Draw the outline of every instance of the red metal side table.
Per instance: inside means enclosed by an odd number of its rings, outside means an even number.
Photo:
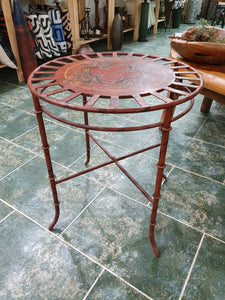
[[[52,230],[58,220],[60,212],[56,186],[62,182],[113,163],[117,165],[122,171],[147,198],[152,204],[152,209],[149,232],[151,244],[155,255],[159,256],[154,236],[154,230],[161,187],[162,179],[167,177],[164,174],[166,152],[171,123],[186,114],[194,104],[194,96],[198,94],[202,86],[202,79],[198,72],[186,64],[171,59],[149,55],[133,53],[106,52],[104,53],[78,54],[53,60],[42,65],[33,71],[28,80],[28,85],[33,96],[33,100],[41,137],[55,208],[55,217],[48,230]],[[105,152],[110,159],[109,161],[61,179],[56,181],[53,171],[49,148],[42,112],[59,121],[85,130],[87,159],[86,164],[90,161],[90,138]],[[145,129],[160,127],[162,131],[161,142],[117,158],[110,154],[95,138],[90,131],[105,131],[109,132],[146,130]],[[161,147],[157,167],[157,173],[154,193],[151,197],[122,166],[118,161],[154,148]],[[105,114],[135,114],[145,112],[151,112],[161,110],[165,113],[163,120],[153,123],[130,127],[111,127],[88,124],[88,113]],[[66,120],[50,110],[56,106],[63,108],[69,112],[76,110],[83,113],[83,121],[78,123],[68,117]],[[177,115],[173,116],[175,107],[185,102],[189,105]],[[128,104],[124,105],[125,98]]]

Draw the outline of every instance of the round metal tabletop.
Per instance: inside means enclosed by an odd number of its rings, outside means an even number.
[[[33,71],[28,80],[28,85],[33,95],[51,104],[69,109],[81,111],[107,113],[132,113],[162,109],[171,106],[177,105],[191,99],[198,94],[202,86],[202,79],[198,72],[191,67],[183,63],[167,58],[135,53],[109,52],[100,53],[79,54],[55,59],[40,66]],[[86,102],[82,101],[80,96],[86,96]],[[126,106],[123,105],[124,99],[128,99]],[[170,97],[175,93],[178,97]]]

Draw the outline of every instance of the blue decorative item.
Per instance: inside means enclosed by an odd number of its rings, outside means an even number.
[[[67,52],[67,50],[65,38],[63,32],[63,30],[61,18],[60,11],[58,8],[53,8],[55,9],[50,9],[48,13],[51,21],[51,24],[53,33],[53,37],[58,47],[60,52],[65,53]]]

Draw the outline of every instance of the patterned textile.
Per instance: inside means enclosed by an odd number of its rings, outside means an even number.
[[[52,54],[48,44],[48,42],[44,34],[43,28],[41,27],[40,23],[36,14],[32,14],[34,15],[29,15],[28,18],[30,20],[32,27],[33,34],[35,35],[36,40],[40,47],[41,56],[44,58],[51,58],[52,56]]]
[[[68,14],[68,9],[63,7],[60,7],[61,18],[63,30],[64,35],[68,51],[69,52],[71,52],[73,47],[72,35],[71,31],[71,27],[70,20]]]
[[[50,9],[48,12],[52,25],[53,37],[58,47],[60,52],[65,53],[67,52],[65,38],[63,34],[62,21],[61,23],[60,10],[57,8],[53,8],[55,9]]]
[[[31,21],[28,17],[27,15],[26,18],[28,28],[30,31],[32,38],[33,46],[35,54],[38,59],[43,59],[43,56],[42,58],[40,47],[36,40],[34,35],[33,30],[31,23]]]
[[[38,19],[43,30],[44,34],[45,37],[48,43],[48,45],[51,51],[54,56],[60,56],[59,50],[53,38],[53,34],[51,26],[51,23],[48,15],[46,14],[40,14],[39,16],[38,14]]]

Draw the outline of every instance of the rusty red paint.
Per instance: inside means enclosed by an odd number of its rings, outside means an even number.
[[[80,54],[59,58],[39,66],[29,77],[28,84],[33,96],[33,100],[41,137],[55,208],[55,217],[48,229],[53,229],[59,218],[59,203],[56,186],[62,182],[113,163],[117,165],[121,170],[146,197],[152,204],[152,209],[149,232],[151,244],[154,252],[158,258],[159,254],[155,241],[154,230],[162,181],[165,177],[164,173],[166,153],[171,123],[186,114],[192,108],[194,96],[198,94],[202,86],[201,76],[191,67],[171,59],[148,55],[132,53],[106,52],[100,53]],[[59,121],[85,130],[87,165],[90,159],[90,138],[102,149],[109,158],[109,161],[55,181],[42,112]],[[117,158],[112,155],[90,134],[89,130],[108,131],[116,132],[123,131],[136,131],[160,126],[162,133],[161,142]],[[154,148],[160,146],[160,152],[157,167],[156,181],[153,196],[149,195],[139,184],[122,166],[119,161]],[[88,113],[118,114],[150,112],[160,110],[164,111],[164,119],[157,122],[130,127],[117,125],[113,127],[89,124]],[[45,102],[70,110],[83,111],[84,117],[83,123],[78,123],[73,120],[65,119],[46,109]],[[189,101],[189,106],[173,118],[174,109],[177,105]],[[123,106],[124,97],[128,102],[127,106]]]

